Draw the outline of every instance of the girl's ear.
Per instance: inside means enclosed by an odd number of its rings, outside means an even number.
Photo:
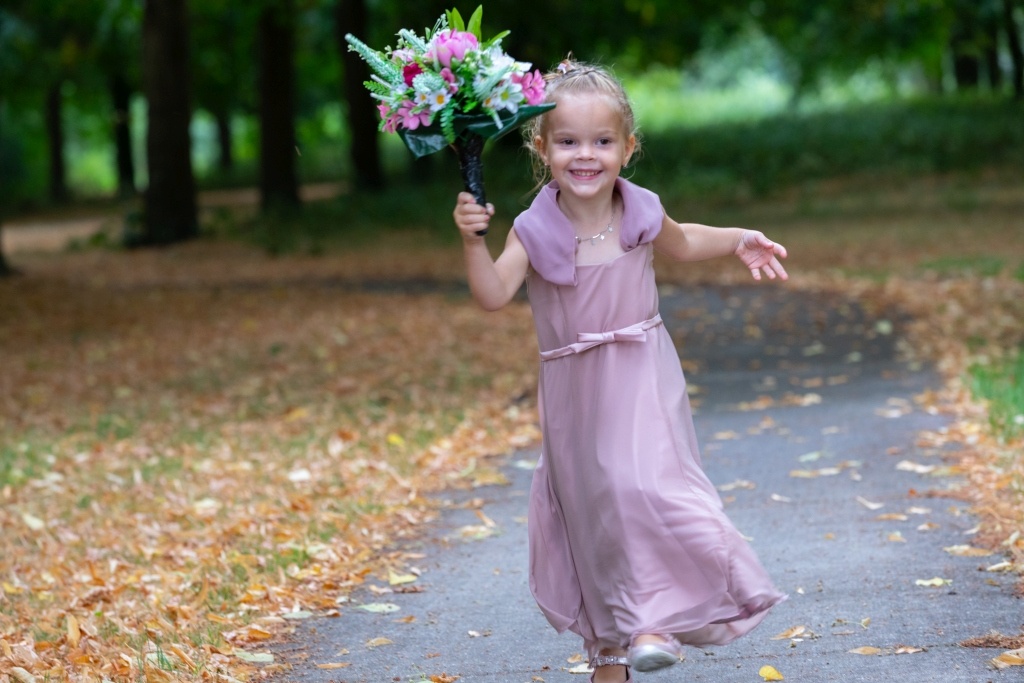
[[[624,151],[624,155],[623,166],[627,166],[635,150],[637,141],[635,135],[631,133],[626,143]]]
[[[546,165],[548,164],[548,160],[543,137],[538,135],[534,137],[533,142],[534,148],[537,152],[543,163]]]

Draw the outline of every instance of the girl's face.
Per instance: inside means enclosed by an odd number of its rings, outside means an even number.
[[[545,164],[550,167],[552,179],[558,182],[560,191],[578,200],[610,199],[620,170],[628,161],[635,147],[635,137],[625,130],[622,115],[609,97],[599,94],[573,94],[560,97],[555,108],[546,114],[545,134],[534,139],[535,146]]]

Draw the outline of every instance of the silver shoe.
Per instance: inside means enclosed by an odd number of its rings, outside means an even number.
[[[664,640],[659,643],[647,643],[640,645],[632,644],[629,649],[629,660],[633,668],[640,672],[652,672],[675,664],[683,659],[682,646],[673,636],[664,634],[644,634],[658,636]]]
[[[626,666],[626,678],[624,683],[632,683],[630,668],[630,660],[625,657],[612,655],[598,655],[590,660],[589,665],[592,669],[603,666]],[[595,674],[593,672],[589,680],[593,683]]]

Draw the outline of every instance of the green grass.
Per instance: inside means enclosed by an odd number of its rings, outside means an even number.
[[[942,276],[967,275],[982,277],[992,277],[1002,272],[1006,264],[1004,259],[994,256],[984,255],[974,256],[967,255],[963,256],[948,256],[921,263],[920,268],[927,271],[933,271]]]
[[[1013,357],[990,364],[976,364],[970,368],[971,387],[974,395],[987,401],[989,405],[989,420],[995,432],[1007,438],[1013,438],[1024,435],[1024,349],[1020,349]]]

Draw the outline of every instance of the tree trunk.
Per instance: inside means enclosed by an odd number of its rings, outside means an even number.
[[[2,222],[0,222],[0,277],[4,277],[12,275],[16,273],[8,264],[5,257],[2,246],[2,241],[3,229]]]
[[[349,51],[345,36],[348,32],[360,38],[367,35],[368,22],[365,0],[338,0],[335,8],[336,30],[343,63],[343,93],[348,106],[348,122],[350,137],[350,157],[354,182],[357,187],[368,189],[381,189],[384,185],[384,176],[381,168],[378,131],[379,116],[373,101],[363,84],[371,76],[368,67],[356,53]]]
[[[146,0],[143,18],[143,65],[145,95],[148,103],[147,162],[149,185],[145,194],[144,230],[137,241],[142,244],[167,244],[192,238],[198,235],[198,226],[195,183],[191,162],[191,143],[189,129],[191,114],[188,71],[188,56],[186,0]]]
[[[1012,75],[1014,94],[1017,99],[1024,98],[1024,48],[1022,48],[1021,29],[1015,17],[1015,0],[1003,0],[1003,21],[1008,41],[1008,45],[1012,63]]]
[[[299,204],[296,168],[295,104],[294,85],[294,13],[292,0],[279,0],[268,5],[261,13],[258,30],[259,47],[260,185],[262,207],[265,211],[276,206],[292,207]]]
[[[130,108],[131,89],[125,77],[118,73],[112,76],[110,84],[113,108],[113,130],[116,153],[116,165],[118,185],[118,197],[125,198],[133,196],[136,191],[134,162],[132,150]]]
[[[64,152],[65,140],[62,110],[61,82],[57,82],[48,89],[46,100],[45,115],[47,135],[49,142],[49,189],[50,199],[53,203],[58,204],[66,202],[69,196],[66,180],[66,170]]]
[[[226,111],[215,111],[213,114],[216,126],[219,153],[218,158],[218,168],[225,173],[230,173],[234,167],[234,162],[232,140],[232,133],[230,113]]]

